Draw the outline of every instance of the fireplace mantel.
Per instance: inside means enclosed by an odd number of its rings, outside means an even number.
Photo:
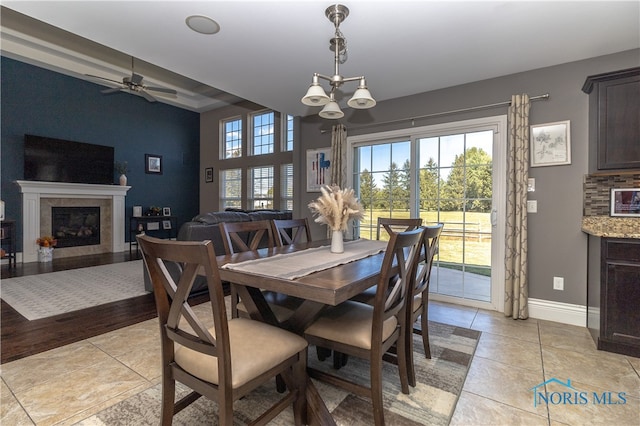
[[[40,236],[40,198],[98,198],[111,200],[112,214],[111,228],[113,234],[111,252],[121,252],[125,250],[125,198],[130,186],[53,182],[17,180],[23,198],[23,262],[30,262],[37,261],[37,246],[35,242]]]

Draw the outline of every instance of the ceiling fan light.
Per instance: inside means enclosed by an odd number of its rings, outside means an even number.
[[[332,100],[326,104],[322,110],[320,111],[319,116],[326,119],[336,119],[343,118],[344,114],[337,103]]]

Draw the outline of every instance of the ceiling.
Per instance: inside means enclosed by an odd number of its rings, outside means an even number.
[[[334,36],[334,26],[323,13],[332,2],[318,1],[2,1],[2,54],[82,78],[85,74],[102,75],[119,81],[131,71],[131,56],[135,57],[135,71],[145,76],[146,84],[175,88],[179,95],[162,101],[196,111],[205,111],[234,103],[242,98],[285,113],[304,116],[319,111],[300,103],[314,72],[333,75],[333,54],[329,49],[329,39]],[[551,2],[497,1],[376,1],[350,0],[344,3],[351,11],[340,27],[349,48],[347,62],[339,67],[344,78],[365,75],[372,95],[380,101],[636,48],[640,48],[640,2],[586,1]],[[217,35],[203,35],[188,29],[184,20],[191,15],[205,15],[217,21],[222,29]],[[345,99],[356,89],[357,83],[347,83],[342,87]]]

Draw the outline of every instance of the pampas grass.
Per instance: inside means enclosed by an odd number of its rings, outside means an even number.
[[[312,202],[308,205],[313,214],[317,216],[314,221],[317,223],[326,224],[333,231],[346,231],[349,219],[361,220],[364,216],[364,211],[352,188],[341,189],[337,186],[322,186],[321,191],[322,195],[316,200]]]

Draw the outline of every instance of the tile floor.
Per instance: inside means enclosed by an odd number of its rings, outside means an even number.
[[[515,321],[495,312],[436,302],[431,302],[429,319],[483,331],[452,421],[451,425],[530,425],[578,425],[599,424],[640,425],[640,359],[598,351],[585,328],[538,320]],[[69,425],[80,421],[105,408],[159,383],[159,345],[156,319],[135,325],[40,354],[2,365],[0,425]],[[534,405],[534,387],[551,379],[566,383],[571,379],[572,390],[552,380],[546,387],[551,403],[540,400]],[[601,403],[593,402],[594,393]]]

